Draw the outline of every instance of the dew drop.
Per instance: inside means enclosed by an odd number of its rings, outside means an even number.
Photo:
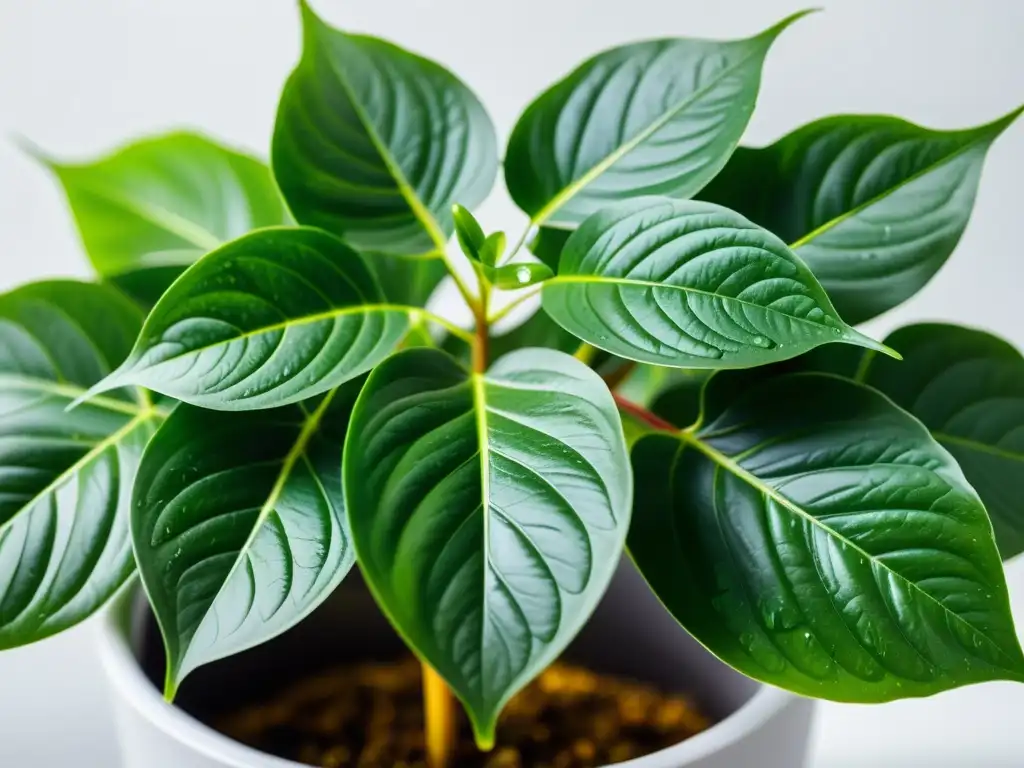
[[[529,283],[531,276],[530,269],[524,266],[517,269],[516,272],[516,278],[519,283],[524,284]]]

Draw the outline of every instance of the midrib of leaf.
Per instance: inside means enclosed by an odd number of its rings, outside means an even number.
[[[121,207],[130,213],[158,228],[162,229],[206,252],[214,250],[223,244],[223,240],[205,228],[163,207],[148,203],[137,202],[104,187],[76,181],[75,185],[92,195]]]
[[[43,379],[39,379],[14,375],[0,375],[0,387],[11,386],[16,389],[29,390],[65,398],[71,401],[75,401],[87,394],[87,390],[79,386]],[[155,413],[162,418],[170,414],[159,408],[139,406],[132,403],[97,395],[88,399],[89,404],[108,410],[129,415],[136,416],[151,412]]]
[[[859,343],[882,346],[886,350],[887,348],[843,323],[839,326],[830,326],[783,312],[776,309],[733,297],[690,287],[629,278],[619,278],[600,276],[570,275],[558,275],[542,283],[545,285],[572,283],[612,284],[676,290],[686,293],[692,293],[734,303],[769,313],[779,315],[815,328],[830,330],[837,327],[844,331],[844,340],[855,340]]]
[[[710,81],[674,106],[631,139],[625,142],[595,165],[578,179],[572,182],[555,195],[540,211],[531,218],[531,225],[541,225],[579,192],[620,160],[642,144],[669,123],[674,117],[708,93],[724,79],[757,55],[757,50],[742,57],[733,64],[722,70]]]
[[[274,484],[251,529],[232,565],[196,627],[183,654],[177,660],[169,657],[166,669],[164,691],[165,698],[169,703],[174,699],[179,681],[177,675],[181,665],[191,648],[191,639],[198,634],[229,583],[247,556],[256,538],[275,507],[298,461],[304,457],[307,445],[318,429],[323,416],[339,389],[335,388],[326,394],[316,409],[306,417],[296,440],[286,455]]]
[[[809,243],[839,225],[859,214],[921,178],[950,163],[960,156],[973,149],[979,144],[992,139],[987,133],[984,137],[978,137],[971,140],[948,155],[918,171],[897,184],[844,213],[822,224],[790,245],[791,249],[795,250]]]
[[[953,435],[939,431],[932,431],[932,435],[936,440],[1008,460],[1019,462],[1024,462],[1024,453],[1012,452],[968,438]]]
[[[254,330],[245,332],[215,343],[187,350],[180,354],[161,360],[157,366],[179,358],[201,353],[222,345],[281,330],[285,330],[311,323],[360,314],[372,314],[378,312],[402,312],[412,318],[418,315],[425,316],[430,314],[419,308],[401,305],[377,304],[362,304],[352,307],[345,307],[317,314],[286,320]],[[104,387],[95,391],[112,388],[103,380],[96,387]],[[117,372],[110,376],[116,381]],[[431,320],[436,316],[430,315]]]
[[[490,500],[490,467],[486,396],[486,382],[483,374],[472,372],[471,377],[480,462],[481,482],[482,540],[483,554],[482,595],[487,596],[486,584],[490,565],[489,536]],[[487,647],[485,635],[487,626],[487,604],[485,599],[482,606],[480,635],[481,667],[484,663],[483,649]],[[481,668],[481,681],[485,680],[486,676]]]
[[[352,105],[356,115],[385,166],[393,178],[400,193],[416,218],[430,237],[438,251],[444,254],[447,246],[447,240],[433,216],[423,203],[390,152],[376,131],[362,104],[356,96],[344,73],[337,69],[332,59],[328,57],[331,69]]]
[[[90,450],[62,472],[16,511],[9,519],[0,525],[0,535],[1,537],[20,516],[30,509],[42,498],[52,493],[104,453],[109,448],[116,445],[142,425],[151,420],[163,419],[154,409],[140,412],[116,431],[93,446]]]
[[[685,430],[677,433],[681,442],[696,449],[721,468],[731,473],[790,512],[806,520],[832,538],[856,552],[903,583],[927,601],[939,607],[949,619],[965,626],[973,632],[986,639],[995,651],[1010,663],[1003,670],[1014,673],[1014,679],[1024,680],[1024,664],[1019,660],[1015,660],[982,630],[963,617],[955,613],[934,597],[853,542],[805,511],[785,496],[742,467],[729,457],[702,441],[695,432]]]

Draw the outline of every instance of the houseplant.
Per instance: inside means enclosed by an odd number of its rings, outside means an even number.
[[[980,501],[949,456],[956,455],[1000,526],[1004,554],[1013,554],[1012,430],[1019,379],[1016,353],[981,333],[937,327],[907,329],[903,366],[872,356],[823,360],[838,344],[793,364],[836,371],[842,376],[761,370],[833,341],[880,347],[848,326],[886,310],[919,289],[949,255],[968,215],[984,150],[1011,118],[967,132],[935,133],[887,118],[839,118],[808,126],[769,149],[733,151],[755,101],[761,62],[785,24],[738,43],[668,41],[630,46],[600,55],[537,100],[514,129],[506,156],[506,185],[539,230],[525,236],[541,265],[479,230],[468,211],[484,197],[497,170],[496,143],[480,105],[450,73],[382,43],[329,30],[305,8],[306,54],[284,92],[272,154],[275,178],[299,227],[291,226],[270,175],[256,162],[188,135],[146,142],[92,167],[53,166],[65,185],[97,271],[151,309],[148,318],[111,288],[50,283],[22,288],[3,298],[9,446],[4,541],[4,645],[34,641],[75,622],[102,604],[133,570],[125,521],[129,518],[138,568],[166,637],[170,694],[193,668],[284,631],[329,593],[357,558],[371,588],[400,631],[464,700],[485,744],[503,700],[551,659],[582,624],[607,583],[633,516],[629,550],[671,613],[715,653],[753,677],[824,698],[877,701],[1020,673],[993,536]],[[613,399],[608,384],[647,373],[623,361],[688,369],[759,368],[752,374],[717,373],[695,398],[687,379],[654,400],[653,413]],[[454,254],[444,248],[455,225],[473,271],[458,282],[478,321],[471,334],[419,308]],[[544,309],[518,334],[489,339],[491,287],[541,290]],[[437,322],[473,349],[468,372],[423,329]],[[635,493],[617,410],[625,413],[634,443]],[[568,337],[580,360],[550,350],[497,354],[508,347],[562,346]],[[481,625],[477,648],[458,631]],[[394,516],[416,513],[399,538]],[[432,679],[443,722],[445,687]]]

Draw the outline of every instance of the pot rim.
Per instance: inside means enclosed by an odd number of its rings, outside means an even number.
[[[305,765],[265,753],[233,740],[179,708],[167,703],[143,671],[132,646],[131,631],[133,606],[139,588],[130,588],[122,591],[104,611],[96,625],[100,659],[113,691],[128,702],[132,708],[155,728],[168,734],[207,757],[235,768],[310,768]],[[758,690],[739,709],[699,734],[665,749],[605,768],[645,768],[651,759],[663,764],[684,766],[713,754],[753,733],[798,697],[776,688],[759,683]]]

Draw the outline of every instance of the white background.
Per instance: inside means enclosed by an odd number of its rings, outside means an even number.
[[[87,158],[128,138],[176,127],[194,127],[265,156],[279,88],[298,55],[297,8],[288,0],[0,0],[0,290],[43,276],[88,275],[70,219],[55,184],[8,140],[26,136],[60,158]],[[840,112],[894,113],[933,127],[962,127],[989,121],[1024,102],[1024,0],[836,0],[783,34],[768,58],[759,105],[745,141],[764,144],[813,118]],[[482,96],[504,138],[520,110],[538,91],[597,49],[633,39],[658,36],[746,37],[801,7],[798,0],[314,0],[321,14],[339,26],[390,38],[451,66]],[[929,699],[877,707],[822,705],[813,768],[877,766],[883,768],[1024,766],[1024,686],[991,683]],[[0,657],[0,766],[110,768],[116,764],[114,736],[88,628]],[[1024,119],[991,149],[971,224],[953,260],[921,295],[868,328],[880,334],[911,319],[950,319],[989,328],[1024,346],[1022,314]],[[518,231],[522,219],[498,191],[484,210],[484,225]],[[1008,568],[1018,621],[1024,626],[1024,563]]]

